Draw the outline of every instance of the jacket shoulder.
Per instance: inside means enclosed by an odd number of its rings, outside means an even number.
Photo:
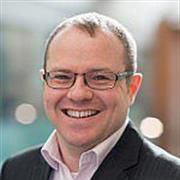
[[[29,174],[33,167],[40,167],[44,165],[46,163],[42,156],[40,152],[41,146],[37,146],[23,151],[11,157],[5,161],[1,169],[1,172],[0,179],[4,180],[19,179],[23,179],[24,177],[28,177],[28,172]]]
[[[144,138],[140,156],[139,155],[140,162],[140,166],[143,167],[141,172],[138,173],[142,175],[145,174],[146,174],[146,176],[150,178],[150,177],[159,179],[174,180],[180,179],[180,160],[179,158],[172,155],[163,149],[157,146],[149,141],[145,139]]]
[[[30,162],[34,163],[32,162],[36,163],[39,160],[41,160],[41,154],[40,152],[41,146],[35,146],[37,147],[32,147],[24,150],[20,152],[19,153],[14,155],[5,161],[5,163],[9,163],[13,165],[14,164],[18,164],[18,168],[20,166],[25,166],[29,164],[25,162]]]
[[[180,168],[180,159],[177,157],[169,153],[165,150],[154,144],[147,140],[142,141],[144,142],[144,153],[145,151],[147,156],[151,156],[154,160],[159,160],[165,163],[165,164],[167,163],[173,165],[178,168]]]

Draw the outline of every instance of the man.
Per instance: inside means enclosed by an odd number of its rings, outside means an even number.
[[[41,72],[41,76],[44,82],[44,107],[47,115],[52,122],[56,130],[52,134],[46,143],[42,146],[25,152],[6,161],[2,169],[1,180],[91,180],[180,180],[180,160],[142,138],[134,128],[128,117],[129,108],[133,103],[141,83],[142,79],[141,74],[136,73],[137,66],[136,57],[136,45],[132,37],[122,25],[112,19],[96,13],[88,13],[76,16],[66,20],[55,29],[48,40],[45,53],[44,67]]]

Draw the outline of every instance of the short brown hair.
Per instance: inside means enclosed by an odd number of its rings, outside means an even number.
[[[44,62],[44,69],[46,69],[47,59],[48,49],[51,42],[58,32],[67,27],[69,27],[74,26],[79,28],[88,32],[90,36],[94,36],[97,29],[98,28],[112,32],[113,34],[119,38],[123,45],[125,49],[126,53],[126,57],[127,57],[125,61],[126,65],[126,70],[135,72],[137,68],[137,50],[136,43],[132,36],[131,35],[127,30],[125,27],[115,20],[109,17],[93,12],[92,13],[88,13],[77,15],[67,19],[58,25],[52,32],[48,38],[47,41],[45,49]]]

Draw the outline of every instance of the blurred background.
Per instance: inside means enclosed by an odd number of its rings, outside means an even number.
[[[104,1],[95,0],[91,1],[43,1],[35,1],[27,0],[15,1],[1,0],[1,7],[0,11],[1,15],[0,36],[0,164],[9,156],[25,148],[44,142],[48,137],[53,129],[44,113],[42,103],[42,83],[39,77],[39,70],[42,66],[43,62],[44,45],[49,33],[60,22],[66,18],[84,12],[95,11],[107,15],[116,19],[127,27],[134,37],[137,42],[138,48],[138,53],[139,71],[143,73],[144,79],[142,86],[135,103],[131,109],[130,116],[133,120],[141,133],[153,142],[164,148],[176,156],[180,157],[180,12],[180,5],[178,0],[154,1],[112,1],[108,0]]]

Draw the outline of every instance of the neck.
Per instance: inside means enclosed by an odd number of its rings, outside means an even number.
[[[79,170],[79,165],[80,155],[82,154],[78,153],[74,153],[73,151],[73,153],[70,151],[68,151],[63,148],[61,148],[61,154],[63,162],[64,162],[71,172],[78,172]]]
[[[62,160],[67,167],[68,167],[71,172],[78,172],[79,168],[79,163],[81,154],[86,151],[88,150],[88,149],[76,147],[66,143],[59,135],[58,133],[57,135],[57,139],[59,146],[59,151],[61,155]]]

